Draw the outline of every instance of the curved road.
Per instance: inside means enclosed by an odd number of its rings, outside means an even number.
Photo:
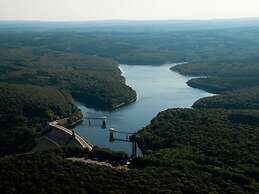
[[[75,139],[84,149],[88,149],[90,152],[93,148],[93,145],[88,142],[79,135],[76,132],[75,134]],[[60,130],[72,136],[73,135],[73,131],[64,127],[60,125],[59,124],[57,121],[54,121],[49,123],[50,126]]]

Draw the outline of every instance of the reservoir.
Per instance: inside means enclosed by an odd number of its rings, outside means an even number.
[[[186,83],[191,77],[183,76],[170,70],[169,68],[177,64],[167,64],[160,66],[125,65],[120,65],[120,67],[122,74],[126,79],[126,84],[132,87],[137,93],[137,101],[133,103],[118,109],[112,112],[95,111],[94,109],[90,109],[79,103],[77,103],[78,107],[82,110],[83,114],[92,117],[107,116],[107,129],[101,129],[102,121],[85,120],[75,127],[76,132],[89,141],[94,145],[101,147],[106,147],[118,151],[124,151],[131,154],[132,143],[121,141],[109,142],[109,129],[114,128],[120,131],[131,132],[135,132],[141,129],[150,123],[150,120],[156,116],[160,112],[169,108],[190,108],[194,102],[200,98],[213,95],[201,90],[189,87]],[[123,140],[127,138],[125,134],[115,134],[116,138]]]

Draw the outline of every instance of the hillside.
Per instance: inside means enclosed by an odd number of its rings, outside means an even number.
[[[141,193],[205,193],[213,192],[225,194],[230,193],[234,194],[239,193],[257,193],[258,189],[258,183],[254,182],[254,179],[250,179],[238,173],[211,166],[198,165],[191,161],[189,163],[178,156],[176,165],[169,166],[160,165],[146,161],[145,166],[137,167],[140,161],[136,161],[129,170],[121,170],[103,166],[93,165],[70,161],[64,158],[65,156],[56,152],[50,152],[48,153],[38,153],[31,155],[17,155],[6,157],[0,159],[0,179],[5,181],[0,181],[0,191],[8,193],[55,193],[78,193],[82,194],[93,193],[127,193],[129,194],[134,192]],[[164,160],[167,155],[160,159]],[[158,155],[153,157],[160,157],[158,152]]]
[[[224,190],[223,185],[229,186],[226,182],[230,181],[229,184],[234,184],[231,176],[240,177],[239,181],[243,180],[250,181],[258,184],[259,179],[258,168],[259,161],[258,140],[259,112],[250,110],[244,111],[205,109],[198,110],[196,109],[170,109],[163,112],[159,113],[157,117],[152,120],[150,124],[139,132],[140,138],[139,142],[142,150],[149,153],[153,150],[153,153],[146,156],[141,164],[145,166],[145,164],[168,166],[177,166],[180,168],[185,168],[194,170],[199,174],[209,173],[207,176],[215,178],[219,175],[218,180],[223,183],[219,188]],[[236,192],[239,192],[246,188],[240,181],[237,187],[233,185],[231,186],[237,189]]]
[[[27,29],[16,32],[7,28],[0,32],[0,181],[0,193],[134,193],[208,193],[237,194],[242,193],[253,194],[259,192],[259,99],[259,56],[259,30],[254,26],[214,29],[178,30],[170,30],[154,31],[133,29],[129,31],[120,30],[111,31],[94,27],[89,29],[43,31],[31,30],[32,26]],[[45,152],[27,153],[33,148],[40,133],[47,125],[48,121],[64,117],[81,118],[81,113],[75,105],[73,99],[83,102],[88,107],[110,111],[136,100],[136,92],[126,84],[118,67],[119,63],[125,63],[131,65],[158,65],[171,62],[189,62],[172,67],[173,71],[192,76],[203,76],[189,80],[187,85],[221,95],[201,99],[194,103],[194,109],[169,109],[158,114],[149,125],[138,132],[137,142],[145,155],[141,158],[134,158],[128,166],[121,169],[75,162],[66,159],[68,155],[60,152],[61,147],[57,150]],[[99,149],[94,157],[106,161],[108,156],[120,161],[127,159],[124,153],[118,153],[114,156],[112,152]],[[76,151],[71,150],[73,157],[89,157]],[[53,132],[56,139],[60,139],[60,133]],[[47,137],[39,141],[47,141]]]
[[[138,28],[127,31],[114,31],[107,26],[100,27],[100,23],[97,28],[92,24],[86,28],[81,27],[84,24],[73,24],[79,27],[71,31],[71,27],[47,31],[23,30],[19,33],[5,29],[1,32],[0,41],[2,50],[0,55],[7,56],[15,61],[11,64],[19,64],[22,60],[19,59],[23,52],[27,53],[26,59],[33,57],[34,64],[48,64],[52,61],[60,65],[65,64],[66,68],[69,64],[75,66],[79,72],[74,69],[62,69],[62,72],[55,72],[56,77],[59,73],[70,74],[65,77],[68,82],[73,82],[73,87],[80,81],[72,79],[69,75],[74,72],[75,76],[79,76],[85,79],[89,76],[96,82],[94,87],[91,80],[85,81],[82,93],[78,94],[78,88],[74,88],[76,92],[74,96],[82,96],[85,102],[92,101],[95,97],[99,102],[94,105],[99,108],[109,109],[123,102],[127,103],[133,99],[135,95],[131,89],[126,87],[124,81],[121,80],[116,64],[113,60],[118,61],[118,63],[134,65],[160,65],[165,63],[180,62],[188,62],[188,64],[180,65],[174,67],[171,69],[185,75],[198,76],[207,76],[207,78],[192,79],[188,83],[191,87],[199,88],[214,93],[220,93],[246,87],[253,87],[259,85],[259,70],[258,66],[259,62],[258,54],[259,50],[259,33],[258,28],[252,25],[246,27],[238,25],[232,28],[226,27],[226,22],[221,29],[201,29],[185,30],[185,28],[180,28],[177,30],[168,30],[174,28],[167,23],[155,24],[166,30],[155,31],[150,30],[150,26],[139,31]],[[114,80],[106,89],[112,91],[113,96],[110,96],[103,86],[103,83],[109,83]],[[99,70],[103,72],[101,68],[109,69],[108,74],[103,74],[98,72]],[[96,84],[104,90],[99,91],[94,89]],[[91,93],[102,94],[100,95],[89,96],[89,87]],[[129,29],[132,25],[124,24],[123,27]],[[119,88],[114,88],[115,82]],[[59,78],[54,77],[52,82]],[[94,75],[89,71],[94,70]],[[7,57],[3,57],[5,63]],[[37,25],[32,23],[30,26]],[[111,63],[115,65],[106,65]],[[56,24],[61,26],[64,24]]]
[[[35,138],[38,137],[42,129],[46,126],[48,122],[58,118],[66,117],[72,115],[79,115],[81,114],[75,105],[71,95],[53,88],[27,85],[0,84],[0,118],[1,122],[0,129],[0,156],[8,154],[17,153],[28,151],[35,146]]]
[[[100,108],[111,109],[116,104],[126,103],[134,99],[135,93],[124,85],[126,84],[121,79],[114,60],[124,64],[143,65],[160,65],[165,63],[178,62],[188,62],[188,64],[178,65],[171,69],[185,75],[198,76],[208,76],[207,78],[193,79],[188,82],[190,86],[202,89],[214,93],[220,93],[246,87],[253,87],[259,85],[259,70],[258,66],[259,62],[258,54],[259,50],[259,33],[256,20],[247,21],[252,24],[254,21],[256,26],[250,25],[244,26],[244,21],[230,21],[228,23],[236,23],[232,28],[228,27],[224,21],[215,21],[215,23],[222,23],[220,29],[213,27],[213,23],[211,29],[198,28],[199,24],[190,26],[190,29],[181,28],[177,28],[177,24],[171,22],[157,22],[155,25],[161,26],[161,30],[150,30],[150,23],[147,28],[136,23],[136,28],[129,30],[135,24],[118,24],[117,29],[121,25],[129,31],[113,31],[113,26],[111,24],[105,25],[101,28],[102,24],[92,24],[84,28],[84,24],[77,23],[73,24],[67,24],[57,23],[57,29],[53,28],[53,24],[42,23],[43,27],[52,26],[50,31],[37,31],[30,29],[35,23],[29,23],[30,30],[23,31],[21,25],[14,23],[13,26],[17,26],[22,29],[20,33],[8,30],[8,26],[3,25],[0,40],[2,50],[1,55],[18,60],[17,63],[20,63],[19,56],[25,56],[22,52],[27,52],[26,59],[34,57],[32,61],[36,64],[49,64],[49,60],[66,66],[74,64],[80,72],[75,72],[75,76],[81,76],[84,78],[94,69],[95,74],[89,77],[94,78],[99,87],[103,89],[103,83],[110,83],[112,79],[114,82],[106,88],[111,90],[114,96],[110,96],[106,90],[100,91],[96,91],[89,80],[83,85],[87,85],[91,88],[90,92],[101,94],[105,97],[100,99],[97,98],[101,95],[88,96],[88,87],[83,88],[83,99],[88,98],[90,102],[95,97],[100,101],[94,105]],[[102,74],[95,70],[106,69],[113,70],[113,74]],[[78,80],[73,79],[67,75],[66,80],[74,83],[78,84]],[[71,74],[72,70],[68,68],[64,74]],[[114,89],[114,83],[118,84],[118,88]],[[70,27],[77,27],[73,31]],[[13,56],[8,55],[5,53],[12,53]],[[115,63],[114,65],[106,65],[111,63]],[[11,48],[19,51],[9,50]],[[242,25],[235,25],[240,22]],[[181,22],[177,22],[181,27]],[[116,78],[112,76],[116,74]],[[77,92],[79,88],[75,88]],[[115,91],[119,91],[118,95]]]
[[[248,88],[237,90],[230,92],[223,93],[220,95],[218,95],[210,97],[203,98],[196,101],[193,105],[194,108],[214,108],[235,109],[259,109],[259,87],[255,87],[251,88]]]
[[[118,64],[112,60],[94,56],[90,56],[60,52],[44,49],[32,48],[18,47],[16,48],[0,48],[0,82],[16,84],[29,84],[43,86],[50,86],[59,88],[67,91],[71,93],[73,97],[89,106],[101,109],[112,110],[117,106],[124,103],[128,103],[132,101],[136,98],[136,93],[129,87],[125,85],[125,81],[118,68]]]

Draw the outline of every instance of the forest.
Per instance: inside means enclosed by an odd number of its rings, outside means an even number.
[[[258,132],[259,118],[259,114],[258,110],[235,110],[213,109],[169,109],[160,113],[152,120],[150,124],[139,132],[140,137],[139,142],[141,149],[146,153],[150,153],[136,163],[140,166],[168,166],[180,169],[184,169],[188,172],[194,172],[202,176],[206,176],[212,184],[219,183],[217,193],[254,193],[258,192],[259,174],[259,160],[258,143],[259,137]],[[253,187],[254,191],[244,191]]]
[[[31,48],[16,48],[0,48],[0,62],[1,67],[0,78],[0,82],[16,84],[27,84],[43,86],[52,86],[66,91],[72,94],[73,97],[89,106],[101,109],[112,110],[117,106],[124,103],[126,104],[132,101],[136,98],[135,92],[129,87],[125,85],[125,81],[118,68],[118,64],[112,60],[94,56],[88,56],[77,54],[73,54],[45,49]]]
[[[231,91],[226,92],[219,95],[203,98],[196,101],[193,105],[194,108],[214,108],[235,109],[259,109],[259,87],[257,86],[258,87],[247,88]]]
[[[111,59],[123,64],[146,65],[160,65],[165,63],[180,62],[188,62],[174,67],[171,69],[185,75],[196,76],[208,76],[205,78],[193,79],[188,82],[190,86],[202,89],[214,93],[221,93],[230,90],[256,86],[259,82],[258,77],[259,71],[258,64],[259,40],[258,42],[259,33],[258,28],[251,25],[246,27],[235,27],[208,29],[199,29],[196,23],[196,30],[192,30],[178,27],[174,29],[174,25],[162,24],[155,24],[161,28],[161,30],[151,30],[137,25],[135,29],[122,30],[118,27],[111,28],[107,27],[105,29],[92,27],[84,28],[79,24],[74,26],[74,31],[70,28],[54,29],[48,31],[44,29],[40,31],[24,29],[19,33],[4,27],[0,37],[1,47],[5,49],[10,48],[20,48],[33,49],[34,53],[46,53],[46,50],[58,52],[64,55],[92,56]],[[127,93],[133,95],[132,91],[128,90]],[[114,98],[107,95],[106,98]],[[130,28],[130,26],[125,25],[124,27]]]
[[[259,114],[256,110],[257,117],[254,123],[251,124],[249,120],[243,118],[242,123],[236,122],[235,115],[238,114],[231,111],[207,111],[180,109],[168,110],[158,115],[158,117],[151,122],[152,124],[140,132],[141,138],[154,138],[158,140],[149,144],[145,144],[145,149],[154,149],[142,158],[134,158],[128,168],[119,169],[96,165],[85,164],[80,162],[72,162],[66,158],[73,157],[87,158],[92,157],[102,157],[101,159],[105,161],[125,158],[124,154],[114,153],[108,150],[95,148],[92,153],[87,153],[82,150],[65,148],[64,151],[56,150],[31,154],[6,156],[0,159],[0,177],[1,181],[0,188],[0,192],[11,193],[83,193],[133,193],[220,193],[224,194],[249,193],[258,193],[259,186],[258,182],[259,178],[258,159],[259,154],[257,148],[258,138],[258,131],[253,130],[259,125],[258,120]],[[176,122],[178,122],[179,127],[175,128],[171,126]],[[197,130],[205,119],[209,120],[203,124],[201,129]],[[174,134],[174,136],[166,134],[168,128],[170,128],[169,133]],[[156,133],[156,135],[146,136],[147,133]],[[170,140],[172,144],[164,144],[161,142],[167,142]],[[226,129],[226,136],[221,132]],[[237,140],[233,137],[238,133]],[[212,129],[217,124],[219,128]],[[172,122],[168,122],[170,117],[172,118]],[[242,113],[248,117],[247,112]],[[184,141],[186,138],[192,141]],[[239,126],[236,130],[234,125]],[[188,134],[184,133],[187,131],[191,132]],[[216,112],[216,117],[214,117],[214,112]],[[229,124],[224,124],[226,120]],[[155,127],[159,123],[159,128]],[[180,128],[184,128],[182,133]],[[220,117],[224,114],[223,118]]]
[[[26,152],[31,150],[36,145],[35,139],[41,135],[41,131],[46,127],[49,121],[73,115],[80,115],[80,111],[75,105],[73,99],[70,94],[58,90],[54,88],[48,87],[35,86],[20,84],[17,85],[13,84],[0,84],[0,118],[1,122],[0,129],[0,156],[9,154]]]
[[[31,27],[24,30],[23,25],[18,25],[19,32],[12,30],[9,25],[0,25],[0,156],[0,193],[104,193],[192,193],[218,193],[222,194],[259,193],[259,114],[258,110],[259,62],[259,30],[255,27],[237,27],[220,29],[172,30],[167,29],[150,31],[144,28],[127,30],[129,26],[120,30],[95,28],[87,29],[73,26],[74,32],[71,28],[54,30],[36,30]],[[75,104],[74,99],[84,103],[89,107],[105,110],[113,110],[117,107],[135,101],[137,93],[126,84],[118,67],[119,63],[133,65],[159,65],[174,62],[187,62],[173,67],[172,70],[188,76],[199,76],[188,81],[188,85],[214,93],[219,95],[201,99],[194,103],[193,109],[169,109],[158,114],[149,125],[139,131],[138,143],[144,154],[143,158],[134,158],[128,167],[120,169],[69,161],[67,157],[97,157],[104,161],[110,160],[114,161],[128,159],[125,154],[97,148],[90,154],[74,149],[62,148],[63,152],[59,150],[31,153],[37,139],[49,121],[75,115],[82,116]]]
[[[219,29],[198,29],[199,24],[192,25],[196,30],[186,30],[174,24],[170,25],[161,23],[153,26],[159,26],[162,30],[150,30],[136,24],[136,28],[126,31],[119,31],[120,27],[111,28],[107,27],[103,29],[94,27],[82,28],[83,24],[74,24],[74,31],[70,27],[55,30],[51,27],[52,30],[43,30],[21,29],[20,33],[11,30],[3,25],[0,38],[1,46],[4,50],[11,48],[19,48],[32,49],[37,58],[40,53],[46,53],[48,49],[51,53],[55,51],[57,56],[72,55],[89,56],[97,58],[102,57],[111,59],[123,64],[146,65],[160,65],[165,63],[180,62],[188,62],[187,64],[179,65],[171,69],[185,75],[198,76],[209,76],[206,78],[198,79],[194,79],[188,82],[190,86],[204,89],[213,93],[221,93],[229,90],[242,88],[243,86],[252,87],[259,83],[258,78],[259,71],[258,64],[259,60],[258,56],[259,48],[259,32],[258,27],[253,27],[251,24],[246,27],[227,27]],[[131,25],[125,25],[129,29]],[[15,53],[13,50],[8,53]],[[129,94],[133,92],[128,91]]]
[[[86,164],[79,162],[73,162],[65,158],[73,156],[67,153],[64,154],[57,151],[53,151],[22,155],[16,155],[0,158],[0,177],[1,181],[0,188],[1,193],[80,193],[84,194],[89,193],[116,193],[205,193],[220,193],[224,194],[249,193],[258,193],[258,182],[255,182],[255,178],[249,178],[259,176],[248,166],[246,171],[251,173],[247,176],[243,175],[242,172],[204,164],[200,164],[197,156],[191,154],[189,149],[181,149],[168,151],[162,150],[142,159],[135,159],[129,169],[119,169],[102,166]],[[74,157],[76,152],[73,152]]]

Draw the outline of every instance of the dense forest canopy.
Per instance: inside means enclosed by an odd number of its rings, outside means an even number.
[[[132,101],[136,95],[134,91],[129,87],[125,85],[125,80],[121,76],[116,62],[112,60],[99,57],[76,54],[71,54],[67,52],[60,52],[47,49],[19,47],[13,48],[0,48],[0,64],[1,68],[0,75],[0,82],[20,84],[28,84],[44,86],[50,86],[57,87],[61,89],[69,91],[76,98],[88,105],[104,109],[112,109],[118,105]]]
[[[28,151],[35,146],[35,138],[40,135],[41,130],[46,127],[48,121],[69,116],[74,114],[78,114],[79,110],[75,105],[71,95],[53,88],[27,85],[20,84],[16,85],[12,84],[0,84],[0,119],[1,123],[0,128],[0,156],[7,154],[25,152],[23,151]]]
[[[139,142],[144,152],[154,152],[144,157],[143,161],[139,161],[139,165],[154,165],[171,166],[179,168],[184,168],[202,174],[207,173],[214,178],[220,175],[217,180],[222,182],[220,194],[224,191],[223,185],[226,185],[226,189],[230,186],[237,189],[236,192],[243,192],[247,186],[243,185],[248,183],[258,185],[259,177],[259,154],[258,150],[259,134],[258,128],[259,122],[259,112],[250,110],[234,110],[212,109],[204,109],[200,110],[194,109],[170,109],[163,112],[159,113],[157,117],[150,122],[152,123],[139,132],[140,138]],[[241,179],[246,182],[241,183]],[[215,182],[211,179],[211,183]],[[235,184],[239,185],[237,188]],[[227,185],[227,181],[230,185]]]
[[[95,165],[86,164],[79,162],[74,162],[67,160],[65,155],[55,152],[43,153],[39,153],[28,155],[17,155],[6,157],[0,159],[0,177],[1,181],[0,188],[0,192],[13,193],[78,193],[82,194],[91,193],[168,193],[220,193],[225,194],[248,193],[257,193],[258,189],[258,183],[238,172],[208,165],[199,165],[193,161],[196,157],[183,150],[169,152],[164,150],[156,155],[152,155],[139,161],[134,161],[130,168],[125,170]],[[156,162],[158,160],[170,162],[170,164],[160,164]],[[140,165],[144,159],[145,165]]]
[[[52,50],[67,51],[77,53],[82,53],[90,55],[97,55],[105,57],[109,57],[117,60],[122,63],[139,64],[160,64],[166,62],[180,62],[201,63],[202,66],[190,66],[192,72],[201,68],[208,71],[206,68],[214,68],[214,71],[210,70],[211,72],[215,73],[215,65],[224,66],[230,66],[226,70],[231,68],[232,65],[240,65],[244,62],[250,65],[256,65],[258,61],[258,46],[259,42],[257,41],[259,32],[257,27],[250,27],[248,28],[238,28],[214,30],[185,31],[167,32],[154,32],[150,31],[140,32],[104,32],[100,31],[90,32],[61,31],[53,32],[25,32],[17,33],[13,32],[9,33],[1,32],[1,42],[2,46],[13,47],[36,47],[47,48]],[[204,75],[205,72],[199,73]],[[222,70],[219,67],[219,72]]]
[[[193,105],[194,109],[170,109],[160,113],[152,120],[150,124],[139,132],[138,143],[145,154],[143,158],[135,158],[126,170],[121,170],[66,160],[69,156],[54,152],[48,152],[0,157],[0,193],[104,193],[130,193],[138,191],[140,193],[181,193],[258,193],[259,189],[259,114],[258,110],[259,62],[259,39],[258,20],[231,22],[220,21],[210,25],[193,21],[188,23],[159,23],[159,28],[154,30],[153,23],[128,25],[118,23],[114,26],[110,23],[103,26],[91,24],[86,28],[82,24],[15,23],[0,23],[0,156],[26,152],[33,148],[40,131],[46,127],[48,121],[73,115],[82,116],[74,104],[73,98],[95,108],[111,110],[135,100],[136,94],[125,82],[118,67],[119,63],[139,65],[157,65],[174,62],[189,62],[171,68],[175,71],[187,75],[204,77],[190,79],[188,85],[222,95],[200,99]],[[111,157],[116,161],[127,156],[122,153],[115,154],[106,150],[96,149],[91,155],[105,160]],[[83,157],[80,153],[75,157]],[[77,153],[74,149],[73,154]]]
[[[230,90],[256,86],[259,82],[258,78],[259,70],[258,65],[259,59],[258,55],[259,49],[259,31],[255,21],[253,25],[235,25],[227,28],[227,23],[219,28],[213,27],[208,29],[202,28],[196,28],[196,30],[185,30],[179,27],[178,30],[173,30],[173,25],[169,29],[168,24],[158,24],[166,30],[149,30],[144,28],[140,31],[137,31],[140,27],[135,30],[122,31],[114,30],[111,24],[102,26],[104,29],[90,25],[85,29],[78,23],[78,30],[69,27],[56,30],[35,31],[29,30],[18,33],[14,31],[2,30],[0,39],[1,45],[4,49],[11,48],[28,48],[33,49],[34,54],[47,52],[46,50],[53,52],[62,52],[62,56],[75,54],[77,55],[101,57],[109,58],[125,64],[159,65],[164,63],[175,62],[188,62],[187,64],[175,66],[171,69],[186,75],[197,76],[210,76],[207,78],[193,79],[188,82],[189,86],[200,88],[213,93],[221,93]],[[131,25],[123,24],[129,28]],[[132,94],[129,89],[127,93]],[[195,28],[195,21],[192,27]]]
[[[194,109],[195,108],[214,108],[235,109],[259,109],[259,88],[257,85],[257,87],[241,89],[223,93],[220,95],[213,96],[200,99],[193,104]]]

